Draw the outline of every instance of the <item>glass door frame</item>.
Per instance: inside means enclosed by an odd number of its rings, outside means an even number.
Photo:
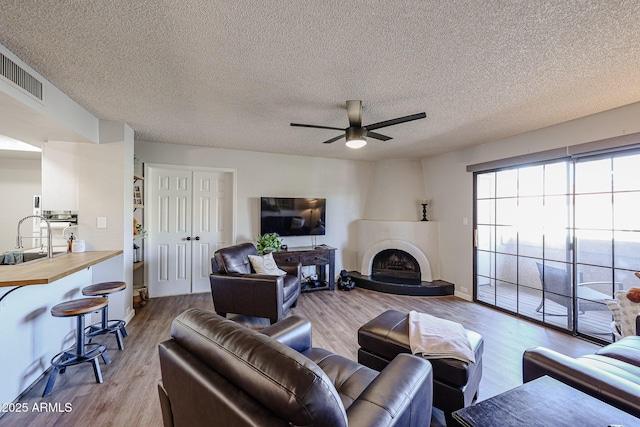
[[[585,269],[594,269],[599,266],[580,262],[579,253],[581,243],[579,235],[582,231],[576,222],[576,212],[580,211],[576,204],[576,197],[580,198],[584,194],[576,191],[578,167],[581,163],[595,161],[602,159],[610,159],[610,170],[612,175],[618,172],[615,165],[617,158],[637,155],[639,150],[629,150],[620,152],[588,155],[577,158],[567,157],[500,168],[473,172],[473,297],[474,301],[565,332],[586,337],[591,340],[605,343],[610,341],[582,332],[578,318],[578,303],[589,303],[589,299],[581,298],[577,295],[579,278]],[[570,176],[567,176],[567,194],[560,196],[567,198],[569,219],[566,235],[568,239],[566,260],[559,263],[568,265],[570,271],[571,283],[570,308],[567,313],[567,327],[560,326],[557,322],[547,322],[547,316],[553,316],[544,310],[541,319],[523,314],[520,308],[520,296],[521,288],[519,276],[520,262],[519,245],[520,231],[516,228],[516,264],[517,278],[513,284],[516,290],[516,302],[515,309],[501,307],[498,302],[499,276],[497,272],[497,260],[498,254],[496,238],[497,234],[494,229],[494,246],[488,251],[490,262],[494,263],[487,279],[495,285],[492,304],[479,298],[479,279],[481,275],[478,266],[480,256],[483,251],[479,248],[478,237],[478,228],[484,224],[479,222],[479,191],[478,176],[494,172],[494,188],[493,196],[487,199],[494,203],[493,228],[497,229],[498,173],[514,169],[518,179],[515,196],[516,206],[520,207],[520,171],[526,168],[541,166],[544,177],[545,167],[556,163],[566,163],[569,167]],[[615,263],[616,233],[622,232],[617,230],[612,222],[610,228],[610,244],[612,253],[611,264],[610,268],[609,281],[610,287],[609,292],[613,293],[616,289],[616,276],[630,274],[637,266],[627,267],[621,270]],[[611,211],[615,210],[614,199],[616,195],[616,187],[612,184],[601,193],[611,197]],[[547,233],[543,233],[541,261],[545,266],[548,259],[544,251]],[[546,279],[548,271],[552,273],[554,260],[539,273]],[[540,291],[542,306],[546,299],[544,287]],[[543,190],[541,194],[544,206],[549,195]],[[637,233],[635,239],[631,238],[631,245],[638,244]],[[635,225],[635,232],[640,232],[640,225]],[[640,187],[633,192],[640,192]],[[618,283],[621,290],[623,283]]]

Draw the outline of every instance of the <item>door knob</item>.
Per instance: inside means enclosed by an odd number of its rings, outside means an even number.
[[[200,239],[199,235],[198,237],[197,235],[195,238],[196,241],[199,241]]]
[[[187,239],[185,240],[190,241],[191,239],[191,237],[189,236],[185,238]]]

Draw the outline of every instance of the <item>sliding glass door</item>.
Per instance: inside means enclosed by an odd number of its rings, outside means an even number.
[[[475,174],[475,300],[575,333],[587,335],[605,341],[611,341],[611,315],[603,300],[612,297],[617,289],[624,289],[640,284],[633,274],[640,269],[638,257],[640,246],[640,216],[636,211],[640,206],[640,154],[628,154],[565,160]]]

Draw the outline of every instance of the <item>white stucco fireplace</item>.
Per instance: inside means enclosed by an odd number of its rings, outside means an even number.
[[[375,162],[363,217],[355,223],[355,232],[357,243],[356,265],[359,270],[350,273],[358,288],[401,295],[432,296],[453,295],[454,284],[441,280],[439,245],[439,223],[435,221],[421,221],[422,213],[421,201],[426,198],[424,176],[421,161],[412,159],[388,159]]]
[[[357,225],[358,244],[357,255],[360,262],[360,274],[367,276],[371,274],[372,264],[373,259],[380,251],[388,249],[396,249],[404,251],[412,255],[417,261],[420,267],[421,281],[429,282],[440,279],[439,263],[439,227],[437,222],[429,221],[366,220],[365,220],[358,220]]]

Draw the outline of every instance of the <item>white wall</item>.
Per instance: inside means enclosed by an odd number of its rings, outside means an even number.
[[[636,103],[572,121],[489,143],[427,158],[422,160],[426,192],[431,202],[431,218],[440,222],[440,239],[441,273],[442,279],[454,283],[456,287],[456,295],[471,300],[473,292],[472,261],[473,217],[473,174],[466,171],[466,166],[489,161],[556,148],[564,147],[626,134],[640,132],[640,103]]]
[[[43,210],[65,210],[78,211],[79,207],[79,203],[78,199],[79,193],[79,167],[80,159],[78,155],[79,147],[82,143],[70,142],[60,142],[48,141],[43,144],[42,151],[42,192],[43,196],[42,203]]]
[[[92,281],[84,285],[106,281],[125,281],[129,286],[122,292],[110,296],[110,313],[113,318],[130,319],[134,314],[132,309],[133,259],[133,200],[133,130],[125,124],[118,122],[100,121],[100,144],[67,142],[46,142],[43,147],[43,208],[48,209],[78,210],[78,229],[75,237],[86,241],[86,251],[113,250],[125,250],[123,255],[94,266]],[[97,228],[98,217],[105,217],[107,221],[107,228]]]
[[[17,225],[19,220],[32,213],[33,196],[41,193],[41,164],[40,160],[15,159],[11,158],[0,158],[0,196],[3,201],[0,211],[0,252],[11,250],[16,246]],[[32,232],[32,221],[24,221],[21,231],[24,236],[30,236]],[[24,239],[24,247],[30,247],[34,243],[29,239]]]
[[[389,159],[375,162],[373,174],[368,190],[365,214],[365,219],[397,221],[414,221],[422,218],[420,201],[426,198],[423,177],[422,165],[419,160],[403,159]]]
[[[259,200],[260,196],[283,197],[310,197],[327,198],[327,236],[317,236],[317,244],[323,243],[337,248],[336,261],[336,271],[359,269],[356,257],[355,220],[362,218],[372,169],[371,162],[296,156],[156,143],[136,141],[135,152],[141,162],[163,164],[228,168],[237,169],[237,242],[256,241],[259,231]],[[311,245],[311,238],[305,237],[285,237],[285,243],[291,247]]]
[[[128,285],[126,289],[110,296],[109,314],[112,318],[129,320],[133,315],[133,176],[134,169],[133,162],[134,130],[124,123],[100,120],[100,144],[79,144],[79,221],[87,226],[82,231],[81,238],[86,240],[87,250],[123,250],[124,254],[94,266],[92,282],[97,283],[105,281],[125,281]],[[107,228],[97,228],[98,217],[107,217]]]

